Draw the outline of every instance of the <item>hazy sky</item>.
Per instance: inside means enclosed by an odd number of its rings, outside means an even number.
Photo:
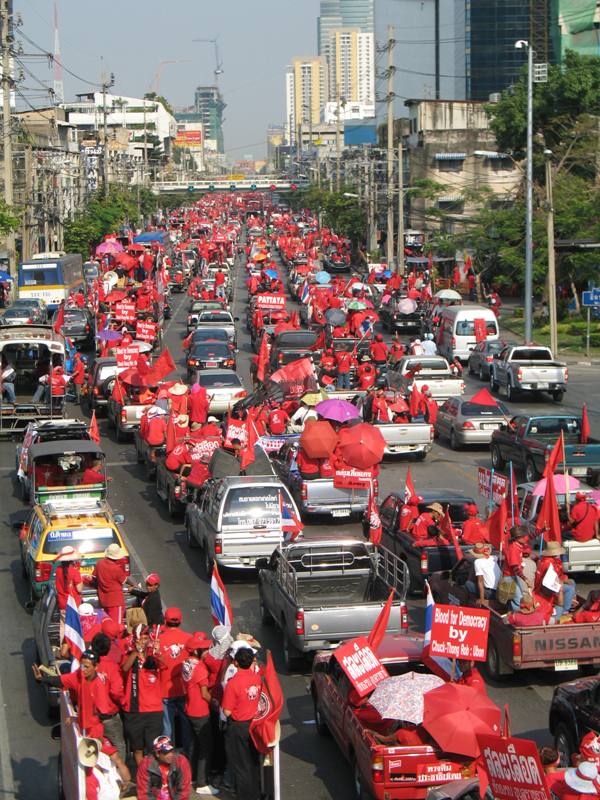
[[[220,83],[227,106],[225,113],[225,147],[234,159],[251,153],[257,158],[265,154],[265,133],[268,123],[282,123],[285,117],[284,71],[293,56],[317,53],[316,23],[320,0],[169,0],[104,0],[103,4],[84,0],[58,0],[62,64],[85,81],[99,81],[102,69],[116,74],[114,93],[137,97],[153,88],[160,61],[181,61],[163,65],[159,89],[176,108],[192,104],[195,85],[213,83],[214,45],[191,41],[195,38],[213,38],[218,35],[224,71]],[[404,42],[396,47],[395,56],[401,71],[397,75],[395,92],[404,97],[425,96],[432,83],[433,61],[433,0],[376,0],[377,39],[384,40],[387,23],[396,24],[396,38]],[[44,49],[53,50],[53,0],[14,0],[15,8],[23,14],[23,32]],[[64,71],[63,78],[67,99],[94,88]],[[52,74],[44,60],[25,59],[26,66],[42,81],[52,83]],[[23,85],[36,91],[24,91],[32,104],[40,107],[47,102],[39,85],[27,74]],[[448,21],[443,18],[442,39],[448,38]],[[25,53],[36,52],[32,46],[24,42]],[[385,95],[384,83],[378,83],[378,94]],[[378,58],[380,68],[385,68],[385,55]],[[446,0],[441,6],[453,6],[452,0]],[[399,101],[396,112],[402,113]],[[451,73],[447,66],[442,72]]]

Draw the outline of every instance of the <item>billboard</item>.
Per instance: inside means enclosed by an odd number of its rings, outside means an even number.
[[[355,146],[364,144],[373,145],[377,145],[377,127],[375,119],[369,119],[356,121],[352,120],[346,120],[344,124],[344,146]]]
[[[176,135],[174,142],[175,147],[191,149],[202,149],[202,128],[193,130],[187,129],[178,129]]]

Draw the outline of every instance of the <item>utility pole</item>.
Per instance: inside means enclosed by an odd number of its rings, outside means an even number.
[[[545,150],[546,162],[546,187],[547,221],[548,259],[548,296],[549,312],[550,334],[550,345],[554,358],[556,358],[558,349],[557,330],[557,307],[556,284],[554,228],[553,189],[553,179],[551,158],[552,154],[550,150]]]
[[[148,165],[147,142],[147,119],[146,104],[146,100],[144,97],[143,102],[143,118],[144,140],[143,162],[143,166],[144,174],[143,179],[144,185],[146,184],[147,172]]]
[[[393,58],[394,36],[394,26],[388,25],[387,60],[387,243],[387,259],[388,269],[392,268],[394,257],[394,211],[393,194],[394,190],[393,183],[394,157],[393,135],[394,115],[394,74],[395,70]]]
[[[114,85],[114,74],[111,73],[110,80],[107,82],[106,78],[103,74],[102,81],[103,111],[103,193],[104,197],[107,197],[109,192],[109,173],[108,150],[107,117],[106,94],[108,89]]]
[[[533,196],[532,164],[533,160],[533,49],[530,42],[524,40],[520,40],[515,43],[515,49],[527,49],[528,62],[527,77],[527,149],[526,176],[526,219],[525,252],[524,308],[524,334],[525,344],[532,341],[532,305],[533,283],[533,238],[532,234]]]
[[[372,160],[368,166],[369,172],[369,230],[370,234],[369,249],[370,252],[374,252],[377,248],[377,192],[375,180],[375,165]]]
[[[22,221],[22,257],[23,261],[30,260],[32,253],[31,240],[32,220],[32,199],[35,195],[34,194],[32,174],[32,150],[31,145],[26,144],[24,148],[24,191],[23,195],[24,199]]]
[[[11,52],[11,25],[9,0],[0,0],[1,49],[2,57],[2,85],[3,107],[3,158],[4,180],[4,198],[7,205],[11,208],[14,200],[13,171],[12,130],[11,97],[11,66],[10,62]],[[14,275],[16,268],[15,235],[11,230],[6,236],[6,245],[8,261],[8,272]]]
[[[341,154],[340,131],[340,117],[341,111],[340,94],[339,83],[336,87],[337,108],[336,111],[336,191],[339,193],[341,189]]]
[[[403,152],[402,131],[400,131],[400,135],[398,147],[398,215],[397,238],[397,271],[399,275],[404,275],[405,271],[404,244],[404,205]]]

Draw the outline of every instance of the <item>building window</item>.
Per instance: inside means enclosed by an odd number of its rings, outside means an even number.
[[[435,161],[438,171],[448,173],[460,173],[463,169],[463,161],[459,159],[451,159],[447,160]]]

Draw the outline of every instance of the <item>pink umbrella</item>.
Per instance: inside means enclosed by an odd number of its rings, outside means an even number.
[[[556,494],[566,494],[567,488],[567,480],[563,474],[556,474],[552,477]],[[544,495],[546,490],[547,483],[547,479],[543,477],[536,485],[533,492],[534,496]],[[580,481],[572,476],[568,476],[568,483],[569,493],[580,488]]]
[[[407,314],[413,313],[417,309],[417,304],[414,299],[406,297],[398,302],[397,308],[400,313]]]
[[[117,240],[111,240],[113,239],[102,242],[96,249],[96,255],[114,254],[118,253],[123,252],[124,248]]]

